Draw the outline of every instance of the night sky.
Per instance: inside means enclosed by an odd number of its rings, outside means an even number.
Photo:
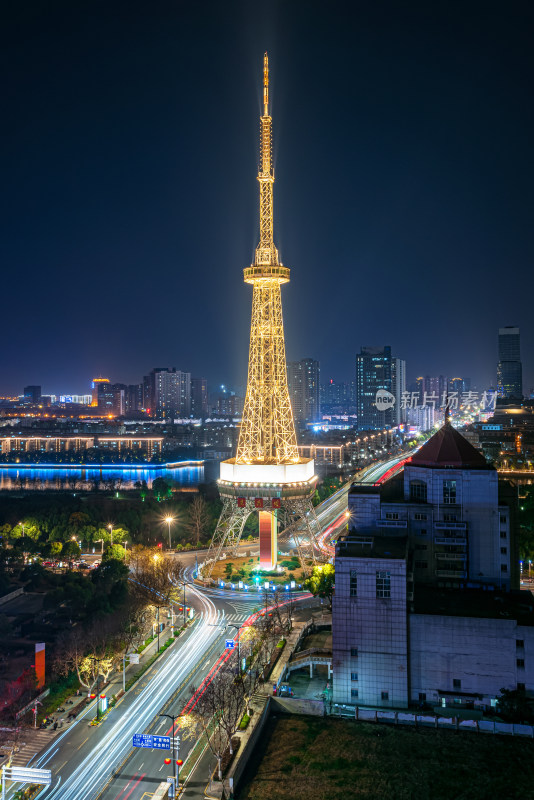
[[[534,252],[534,55],[534,7],[531,2],[320,2],[296,0],[281,2],[103,2],[26,0],[3,5],[2,196],[0,231],[2,341],[0,393],[21,393],[25,384],[41,384],[45,393],[88,392],[90,378],[100,373],[118,382],[135,383],[154,366],[174,366],[238,389],[246,378],[252,289],[242,282],[242,269],[250,264],[258,237],[258,147],[263,51],[269,50],[275,159],[275,240],[284,264],[292,268],[291,283],[282,289],[288,359],[319,358],[323,379],[351,380],[359,346],[391,344],[395,355],[406,359],[409,380],[420,374],[469,375],[480,390],[495,381],[497,330],[500,325],[520,325],[525,392],[534,386],[532,301]]]

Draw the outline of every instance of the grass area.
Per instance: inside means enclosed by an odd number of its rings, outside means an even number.
[[[260,576],[262,582],[267,580],[278,585],[286,584],[291,580],[301,583],[305,578],[298,557],[281,557],[279,564],[282,568],[282,572],[274,571],[257,571],[259,557],[246,556],[244,557],[234,557],[219,561],[214,567],[211,576],[213,580],[237,583],[241,580],[248,584],[253,585],[255,576]]]
[[[353,798],[366,798],[370,800],[485,800],[502,797],[508,800],[534,798],[534,741],[516,738],[472,733],[394,727],[329,718],[286,716],[270,718],[253,756],[249,761],[238,800],[347,800]]]

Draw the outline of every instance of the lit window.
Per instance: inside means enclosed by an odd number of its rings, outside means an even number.
[[[448,479],[443,481],[443,504],[456,504],[456,480],[452,480]]]
[[[376,571],[376,598],[391,598],[391,575],[390,571]]]

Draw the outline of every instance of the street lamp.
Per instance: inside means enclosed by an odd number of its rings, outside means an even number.
[[[169,550],[171,550],[171,525],[175,520],[175,518],[171,516],[167,516],[164,520],[168,525],[169,546]]]
[[[113,544],[113,524],[109,524],[108,527],[110,531],[111,541],[110,543],[112,548]]]
[[[25,522],[20,522],[19,524],[22,528],[22,536],[24,539],[25,533]]]
[[[124,560],[126,560],[126,554],[127,544],[127,540],[126,540],[122,542],[124,549]]]
[[[182,762],[178,762],[176,758],[175,744],[176,738],[178,741],[178,751],[179,749],[180,741],[180,737],[175,737],[175,722],[179,715],[159,714],[160,717],[165,717],[169,718],[172,722],[172,741],[173,763],[173,768],[175,788],[175,796],[178,796],[178,781],[179,777],[177,777],[177,764],[181,765]]]

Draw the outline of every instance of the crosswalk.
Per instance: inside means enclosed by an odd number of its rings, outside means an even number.
[[[21,737],[13,756],[12,765],[19,767],[27,766],[31,759],[48,746],[57,734],[54,730],[38,729],[27,729],[21,732]]]

